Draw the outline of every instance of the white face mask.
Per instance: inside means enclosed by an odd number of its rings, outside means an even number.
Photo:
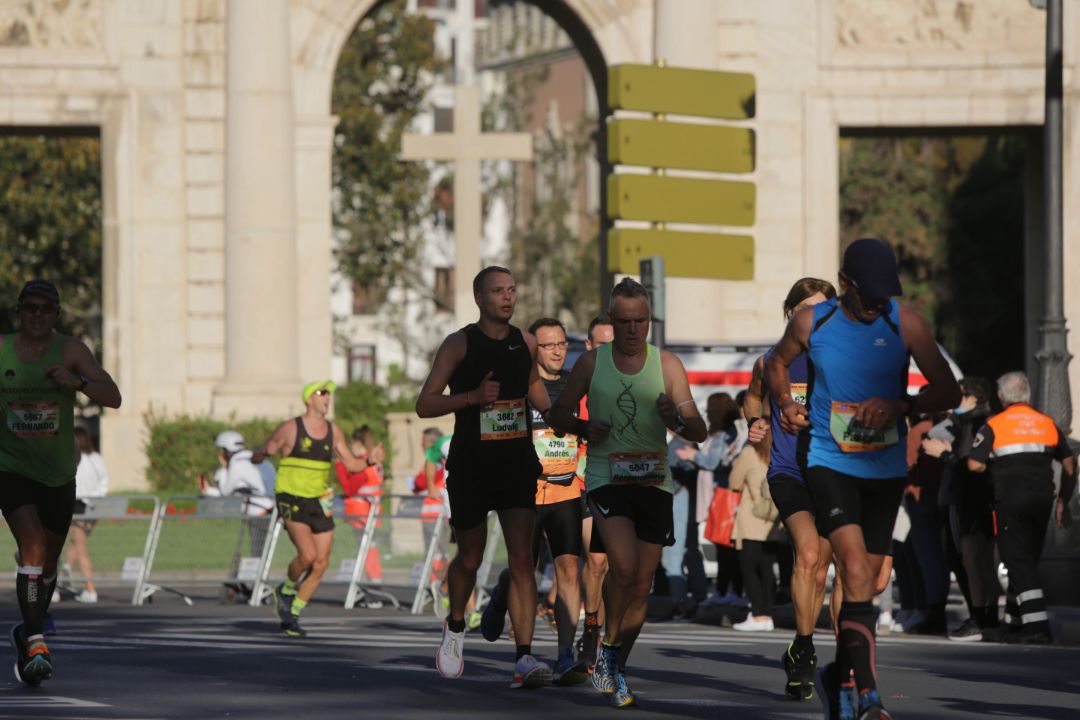
[[[954,413],[958,415],[963,414],[969,412],[970,408],[961,405],[954,410]]]

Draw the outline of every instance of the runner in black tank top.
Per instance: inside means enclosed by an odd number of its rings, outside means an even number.
[[[455,678],[462,674],[466,605],[476,583],[476,573],[482,561],[487,537],[486,513],[497,509],[507,547],[513,588],[509,609],[517,643],[517,660],[511,687],[536,688],[551,682],[551,668],[532,657],[531,642],[534,628],[536,591],[531,544],[535,515],[536,480],[542,470],[532,443],[527,402],[545,415],[551,402],[535,367],[536,339],[509,324],[516,304],[516,287],[510,271],[492,266],[481,271],[473,281],[474,296],[480,311],[480,321],[448,336],[440,346],[430,373],[420,392],[415,410],[423,418],[455,414],[455,429],[447,462],[450,521],[456,532],[459,550],[448,571],[450,609],[435,665],[444,677]],[[449,384],[451,395],[442,394]]]

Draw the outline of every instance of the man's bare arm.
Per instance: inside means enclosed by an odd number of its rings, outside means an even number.
[[[256,464],[263,462],[268,456],[275,455],[283,450],[291,449],[295,442],[295,421],[286,421],[278,426],[264,444],[253,451],[251,463]]]
[[[809,426],[807,409],[793,400],[790,391],[790,365],[807,349],[813,323],[814,310],[811,306],[798,312],[788,324],[784,334],[766,364],[766,376],[769,390],[781,411],[781,427],[788,432],[796,432]]]
[[[555,400],[550,409],[548,421],[550,425],[561,432],[576,433],[576,425],[578,421],[575,415],[581,400],[587,394],[595,363],[595,349],[585,353],[577,360],[563,389]]]
[[[755,361],[750,382],[744,400],[744,414],[748,419],[759,418],[763,415],[763,411],[767,388],[765,381],[765,369],[764,354]]]
[[[685,427],[678,435],[693,442],[703,442],[708,436],[707,426],[701,417],[692,396],[686,372],[681,360],[675,354],[668,351],[661,351],[662,367],[666,391]]]
[[[61,350],[61,363],[44,368],[45,374],[54,382],[78,390],[82,384],[82,376],[89,381],[81,390],[86,396],[99,405],[111,408],[119,408],[122,400],[119,389],[109,374],[101,366],[88,347],[80,340],[73,338],[67,338]]]
[[[438,350],[431,370],[420,390],[416,405],[416,414],[422,418],[440,417],[463,409],[474,404],[480,404],[475,396],[475,391],[447,395],[443,394],[454,371],[464,358],[466,349],[466,339],[464,334],[459,331],[448,336]]]

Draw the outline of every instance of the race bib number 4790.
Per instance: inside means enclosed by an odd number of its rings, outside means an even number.
[[[7,427],[14,436],[21,438],[47,437],[58,435],[60,428],[60,410],[59,403],[39,401],[15,401],[8,404],[6,416]]]
[[[500,441],[528,437],[525,400],[523,398],[514,400],[497,401],[480,412],[480,433],[482,441]]]

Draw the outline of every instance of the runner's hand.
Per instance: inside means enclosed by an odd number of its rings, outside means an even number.
[[[487,405],[492,403],[498,399],[500,391],[500,382],[492,380],[494,373],[490,370],[477,388],[473,391],[480,400],[476,404],[483,405]],[[470,395],[470,400],[472,399],[472,395]]]
[[[922,442],[922,449],[929,457],[940,458],[945,452],[951,452],[952,448],[951,443],[943,439],[935,438],[925,438]]]
[[[603,421],[593,420],[588,420],[588,442],[591,444],[601,444],[607,440],[609,436],[611,428],[611,424]]]
[[[75,375],[62,365],[51,365],[44,368],[45,375],[51,379],[55,383],[72,388],[78,388],[82,383],[81,378]]]
[[[806,407],[796,402],[792,399],[788,399],[783,405],[781,409],[781,426],[784,431],[791,434],[795,434],[802,430],[810,427],[810,423],[808,417],[809,413]]]
[[[678,423],[679,417],[677,407],[671,399],[666,393],[660,393],[656,401],[656,407],[665,426],[669,429]]]
[[[693,462],[697,456],[698,450],[691,447],[680,447],[675,450],[676,455],[683,461]]]
[[[748,429],[748,441],[755,445],[761,442],[767,437],[770,427],[769,422],[762,418],[758,418]]]
[[[899,417],[903,414],[905,403],[897,399],[892,400],[874,397],[863,401],[859,403],[855,415],[855,419],[865,426],[870,428],[879,429],[893,425]]]

